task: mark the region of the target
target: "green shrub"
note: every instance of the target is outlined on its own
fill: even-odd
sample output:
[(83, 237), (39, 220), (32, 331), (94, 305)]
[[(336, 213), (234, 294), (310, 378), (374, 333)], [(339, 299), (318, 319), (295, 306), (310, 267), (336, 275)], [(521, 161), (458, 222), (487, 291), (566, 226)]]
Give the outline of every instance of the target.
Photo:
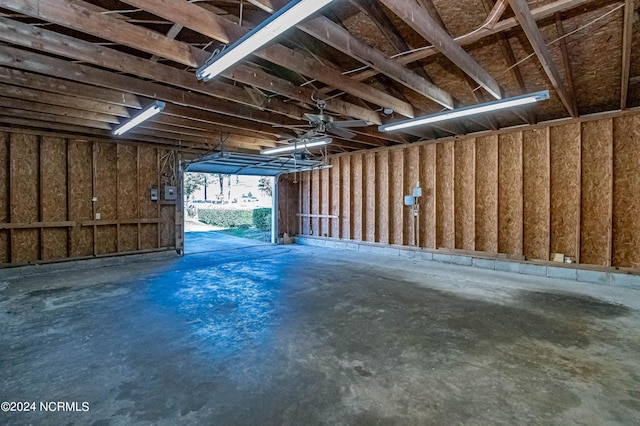
[(208, 225), (229, 228), (244, 226), (248, 227), (252, 225), (252, 214), (251, 210), (214, 209), (209, 210), (203, 209), (198, 209), (198, 219), (199, 221)]
[(257, 208), (253, 210), (253, 225), (257, 228), (263, 231), (270, 231), (272, 223), (272, 213), (271, 208)]

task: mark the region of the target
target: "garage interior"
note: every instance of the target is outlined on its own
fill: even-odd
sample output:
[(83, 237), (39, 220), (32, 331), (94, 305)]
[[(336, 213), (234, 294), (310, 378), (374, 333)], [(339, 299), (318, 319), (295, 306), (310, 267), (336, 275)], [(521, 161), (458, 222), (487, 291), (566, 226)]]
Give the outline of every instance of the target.
[[(0, 8), (0, 424), (637, 424), (640, 417), (640, 194), (640, 6), (636, 1), (574, 0), (334, 0), (207, 81), (201, 71), (231, 55), (245, 39), (308, 0), (2, 0)], [(187, 171), (275, 176), (274, 243), (293, 236), (295, 244), (251, 244), (229, 237), (212, 237), (210, 252), (185, 254), (183, 173)], [(548, 100), (496, 110), (498, 104), (548, 90)], [(117, 137), (113, 132), (156, 105), (161, 111)], [(489, 108), (482, 113), (435, 121), (440, 116), (480, 105)], [(426, 124), (390, 131), (392, 125), (425, 118)], [(59, 410), (45, 411), (39, 403), (69, 402)]]

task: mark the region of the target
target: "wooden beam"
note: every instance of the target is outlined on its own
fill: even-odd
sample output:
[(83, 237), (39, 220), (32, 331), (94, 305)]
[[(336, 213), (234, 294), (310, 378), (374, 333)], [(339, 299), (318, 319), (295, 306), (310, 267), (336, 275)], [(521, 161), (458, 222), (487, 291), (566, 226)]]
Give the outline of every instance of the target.
[(28, 111), (16, 108), (12, 108), (0, 107), (0, 115), (10, 116), (36, 120), (56, 122), (99, 129), (111, 130), (111, 125), (107, 123), (92, 120), (80, 119), (73, 117), (68, 117), (47, 113), (36, 112)]
[[(379, 106), (389, 106), (399, 113), (407, 117), (413, 118), (415, 114), (411, 105), (367, 85), (354, 80), (331, 67), (321, 64), (306, 56), (278, 44), (273, 44), (254, 52), (256, 56), (317, 80)], [(220, 41), (223, 34), (229, 37), (231, 41), (236, 41), (246, 34), (249, 30), (226, 20), (193, 3), (187, 3), (181, 0), (165, 0), (161, 2), (154, 0), (128, 0), (124, 2), (162, 17), (171, 20), (195, 31)], [(224, 33), (220, 32), (219, 27), (223, 27)]]
[(87, 99), (104, 103), (110, 103), (115, 105), (138, 109), (142, 107), (136, 96), (127, 92), (116, 91), (54, 78), (42, 75), (25, 72), (19, 70), (0, 67), (0, 83), (4, 83), (49, 92)]
[[(174, 24), (169, 30), (166, 35), (168, 39), (175, 39), (180, 32), (183, 28), (183, 26), (178, 24)], [(155, 55), (153, 55), (150, 59), (151, 62), (157, 62), (160, 58), (159, 56)]]
[[(464, 36), (456, 38), (456, 42), (461, 46), (469, 45), (477, 42), (491, 35), (507, 31), (518, 26), (518, 21), (512, 17), (498, 22), (492, 27), (487, 27)], [(595, 0), (556, 0), (556, 1), (532, 10), (531, 13), (535, 20), (541, 20), (552, 16), (556, 13), (572, 9), (592, 2)], [(433, 55), (440, 53), (434, 46), (433, 46), (401, 56), (396, 59), (401, 63), (407, 65), (416, 61), (427, 58)], [(352, 74), (351, 78), (355, 80), (362, 81), (372, 77), (378, 73), (374, 70), (368, 70), (356, 74)]]
[[(368, 66), (375, 69), (401, 84), (445, 107), (450, 109), (454, 107), (451, 95), (392, 59), (388, 59), (386, 55), (380, 51), (369, 46), (352, 35), (345, 28), (323, 16), (319, 16), (298, 25), (299, 29), (346, 54)], [(289, 0), (270, 0), (270, 14), (287, 4)]]
[(401, 0), (381, 0), (386, 6), (410, 26), (419, 34), (438, 48), (438, 50), (442, 53), (486, 90), (494, 97), (498, 99), (502, 98), (502, 92), (500, 87), (496, 80), (490, 75), (465, 51), (453, 39), (426, 11), (414, 3)]
[(633, 34), (633, 30), (634, 0), (625, 0), (623, 32), (622, 51), (621, 83), (621, 110), (625, 110), (627, 107), (628, 89), (630, 77), (631, 49)]
[(0, 45), (0, 65), (12, 67), (57, 77), (70, 79), (79, 82), (117, 90), (124, 90), (153, 99), (158, 99), (182, 105), (187, 105), (204, 110), (267, 124), (285, 126), (300, 124), (300, 121), (287, 120), (278, 115), (260, 111), (245, 106), (219, 100), (203, 95), (189, 92), (157, 84), (79, 64), (75, 64), (59, 59), (21, 50), (7, 46)]
[(560, 13), (555, 13), (555, 20), (556, 26), (560, 40), (560, 45), (567, 86), (566, 87), (569, 98), (572, 103), (572, 110), (579, 114), (573, 76), (566, 39), (564, 36), (565, 32)]
[(0, 97), (0, 107), (13, 108), (34, 112), (47, 113), (55, 115), (71, 117), (115, 124), (119, 123), (119, 121), (115, 116), (87, 111), (79, 109), (51, 105), (43, 103), (28, 101), (12, 98), (14, 99)]
[(104, 104), (100, 102), (65, 95), (55, 94), (33, 89), (3, 84), (0, 83), (0, 93), (5, 97), (46, 104), (57, 107), (72, 108), (108, 115), (122, 117), (130, 117), (127, 109), (121, 106), (117, 106), (112, 104)]
[(571, 94), (568, 92), (559, 72), (550, 54), (545, 41), (525, 0), (509, 0), (511, 7), (514, 12), (548, 77), (565, 107), (573, 118), (577, 117), (578, 113), (574, 106), (576, 101), (571, 98)]
[[(14, 21), (0, 18), (0, 40), (31, 48), (37, 46), (38, 50), (89, 63), (128, 74), (132, 74), (214, 97), (227, 100), (256, 108), (264, 109), (297, 119), (301, 117), (304, 111), (294, 105), (288, 104), (276, 99), (265, 100), (257, 106), (255, 99), (240, 87), (218, 81), (207, 84), (198, 83), (191, 72), (181, 71), (175, 68), (157, 63), (68, 36)], [(209, 57), (205, 52), (200, 51), (204, 56)], [(73, 28), (82, 31), (83, 27)]]

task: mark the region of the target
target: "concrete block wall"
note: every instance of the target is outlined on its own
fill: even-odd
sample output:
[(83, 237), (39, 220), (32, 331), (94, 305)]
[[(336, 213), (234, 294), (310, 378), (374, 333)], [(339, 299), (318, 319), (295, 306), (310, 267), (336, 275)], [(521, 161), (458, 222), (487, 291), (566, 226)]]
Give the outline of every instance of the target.
[(534, 276), (606, 285), (627, 287), (640, 289), (640, 275), (626, 273), (613, 270), (607, 271), (586, 269), (574, 264), (566, 264), (551, 265), (534, 262), (487, 258), (461, 254), (443, 253), (412, 247), (400, 246), (312, 237), (300, 236), (296, 238), (296, 244), (330, 248), (332, 249), (347, 250), (427, 261), (431, 261), (475, 268), (515, 273)]

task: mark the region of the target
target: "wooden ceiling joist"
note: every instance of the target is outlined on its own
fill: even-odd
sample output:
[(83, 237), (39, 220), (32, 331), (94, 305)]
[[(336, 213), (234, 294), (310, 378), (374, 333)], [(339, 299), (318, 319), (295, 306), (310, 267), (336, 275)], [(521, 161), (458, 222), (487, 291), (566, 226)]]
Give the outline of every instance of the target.
[(0, 97), (0, 106), (7, 108), (15, 108), (33, 112), (46, 113), (50, 113), (53, 111), (57, 115), (69, 117), (73, 117), (81, 119), (107, 123), (116, 124), (120, 122), (115, 116), (111, 115), (92, 112), (81, 109), (58, 106), (52, 109), (52, 105), (43, 103)]
[(497, 81), (464, 50), (427, 12), (416, 4), (400, 0), (381, 0), (383, 4), (404, 21), (419, 34), (435, 46), (444, 55), (461, 69), (495, 98), (498, 99), (502, 98), (502, 91)]
[[(393, 60), (387, 58), (385, 54), (354, 37), (343, 27), (323, 16), (319, 16), (298, 25), (298, 28), (319, 40), (337, 49), (366, 65), (377, 70), (397, 82), (409, 88), (443, 106), (450, 109), (454, 107), (452, 98), (450, 94)], [(261, 3), (264, 9), (271, 13), (287, 4), (288, 0), (255, 0), (254, 4)]]
[(572, 117), (577, 117), (578, 113), (576, 106), (576, 102), (569, 92), (560, 74), (558, 69), (551, 56), (544, 39), (527, 4), (526, 0), (509, 0), (511, 7), (522, 27), (544, 70), (565, 107)]
[[(255, 52), (254, 55), (266, 60), (317, 80), (379, 106), (392, 108), (399, 113), (407, 117), (413, 118), (415, 114), (411, 105), (391, 96), (384, 92), (350, 78), (333, 68), (321, 64), (316, 61), (280, 44), (272, 44)], [(229, 37), (232, 42), (238, 40), (250, 30), (230, 22), (200, 7), (195, 3), (186, 3), (180, 0), (165, 0), (161, 2), (153, 0), (124, 0), (124, 2), (154, 14), (173, 21), (202, 34), (219, 41), (225, 35)], [(218, 25), (225, 29), (223, 34), (218, 30)]]
[(52, 105), (58, 107), (80, 109), (91, 112), (120, 117), (129, 117), (129, 113), (125, 107), (111, 104), (106, 104), (99, 101), (59, 94), (56, 94), (30, 88), (10, 85), (0, 83), (0, 92), (4, 97), (18, 99), (38, 103)]
[(136, 96), (130, 93), (122, 91), (116, 91), (54, 78), (46, 76), (8, 68), (0, 67), (0, 82), (4, 83), (38, 90), (77, 97), (130, 108), (139, 109), (141, 108), (140, 102)]

